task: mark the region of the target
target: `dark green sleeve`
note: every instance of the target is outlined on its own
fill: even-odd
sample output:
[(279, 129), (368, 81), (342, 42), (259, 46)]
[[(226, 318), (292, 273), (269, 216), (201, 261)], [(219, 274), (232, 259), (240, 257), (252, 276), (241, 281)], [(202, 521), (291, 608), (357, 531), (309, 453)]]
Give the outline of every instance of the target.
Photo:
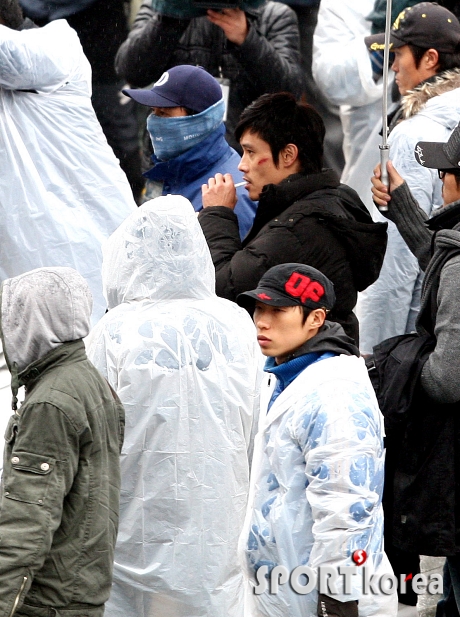
[(16, 415), (11, 418), (6, 434), (3, 476), (1, 490), (0, 529), (0, 615), (10, 615), (20, 590), (20, 605), (29, 588), (36, 572), (40, 570), (52, 544), (54, 533), (60, 525), (65, 495), (69, 492), (78, 467), (79, 456), (78, 437), (74, 428), (64, 414), (54, 406), (46, 403), (22, 406), (20, 417)]

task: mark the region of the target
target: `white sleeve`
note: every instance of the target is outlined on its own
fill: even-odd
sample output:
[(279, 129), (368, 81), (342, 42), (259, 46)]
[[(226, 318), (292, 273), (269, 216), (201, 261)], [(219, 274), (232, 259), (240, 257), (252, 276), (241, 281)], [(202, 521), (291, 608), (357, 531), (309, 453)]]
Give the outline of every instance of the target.
[(372, 68), (369, 54), (363, 38), (370, 33), (370, 23), (364, 19), (372, 9), (373, 2), (366, 1), (359, 3), (347, 0), (339, 2), (332, 0), (321, 0), (317, 25), (314, 35), (313, 60), (312, 69), (314, 78), (319, 88), (329, 101), (337, 105), (345, 104), (355, 106), (362, 106), (372, 103), (382, 97), (383, 87), (381, 82), (375, 83), (372, 74)]
[(18, 31), (0, 25), (0, 87), (12, 90), (35, 90), (43, 92), (51, 92), (66, 83), (76, 64), (82, 60), (83, 52), (77, 34), (64, 20), (59, 20), (41, 28)]
[[(374, 399), (360, 386), (346, 381), (336, 381), (327, 394), (319, 392), (321, 403), (314, 424), (300, 420), (297, 429), (299, 444), (304, 453), (306, 464), (305, 472), (307, 479), (306, 496), (312, 510), (314, 542), (308, 565), (313, 568), (328, 565), (337, 570), (340, 566), (354, 566), (351, 557), (354, 550), (364, 549), (371, 559), (373, 554), (381, 553), (381, 531), (377, 531), (378, 523), (382, 518), (381, 510), (384, 470), (384, 455), (381, 418)], [(341, 602), (359, 599), (361, 594), (359, 577), (354, 578), (352, 595), (344, 595), (342, 587), (338, 586), (339, 594), (335, 597)]]
[(391, 132), (389, 140), (390, 148), (390, 157), (395, 167), (407, 183), (413, 196), (428, 216), (431, 214), (433, 207), (442, 205), (442, 199), (441, 192), (442, 182), (439, 180), (437, 170), (423, 167), (417, 162), (414, 154), (414, 150), (417, 142), (421, 140), (420, 135), (414, 135), (410, 123), (413, 119), (403, 121)]

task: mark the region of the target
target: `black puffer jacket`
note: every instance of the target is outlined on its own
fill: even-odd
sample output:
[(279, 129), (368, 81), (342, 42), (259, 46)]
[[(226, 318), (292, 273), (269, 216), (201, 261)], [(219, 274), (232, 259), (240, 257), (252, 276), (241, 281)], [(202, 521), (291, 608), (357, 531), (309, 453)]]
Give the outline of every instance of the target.
[(157, 80), (165, 70), (177, 65), (186, 64), (202, 66), (214, 76), (228, 78), (231, 82), (228, 116), (226, 124), (229, 141), (233, 147), (238, 146), (233, 139), (233, 132), (242, 110), (254, 100), (264, 93), (288, 90), (297, 96), (301, 95), (301, 76), (299, 52), (299, 35), (296, 15), (292, 9), (278, 2), (269, 1), (260, 8), (246, 11), (249, 29), (245, 42), (240, 47), (227, 40), (222, 29), (214, 25), (205, 16), (191, 19), (179, 19), (163, 16), (151, 8), (151, 0), (144, 0), (137, 15), (128, 38), (120, 47), (115, 61), (117, 73), (134, 87), (144, 87)]
[(255, 288), (261, 277), (269, 268), (281, 263), (298, 262), (320, 269), (335, 285), (336, 305), (328, 318), (341, 324), (348, 335), (358, 342), (358, 323), (353, 311), (359, 292), (378, 278), (386, 247), (386, 223), (375, 223), (355, 191), (341, 184), (333, 170), (325, 170), (317, 175), (294, 174), (277, 185), (267, 185), (262, 192), (253, 226), (242, 243), (239, 239), (237, 218), (230, 208), (218, 206), (206, 208), (200, 212), (199, 220), (208, 243), (216, 270), (216, 290), (218, 295), (233, 300), (241, 293)]

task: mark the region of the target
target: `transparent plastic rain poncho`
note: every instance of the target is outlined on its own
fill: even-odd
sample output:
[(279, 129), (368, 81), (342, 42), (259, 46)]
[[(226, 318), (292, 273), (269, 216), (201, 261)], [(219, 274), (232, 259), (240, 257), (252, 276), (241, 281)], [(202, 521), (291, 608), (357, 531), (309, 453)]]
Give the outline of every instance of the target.
[(191, 203), (183, 197), (169, 195), (146, 202), (120, 226), (104, 246), (103, 281), (110, 309), (86, 340), (89, 357), (118, 393), (126, 410), (126, 430), (122, 458), (122, 483), (120, 525), (115, 559), (113, 591), (105, 612), (106, 617), (243, 617), (242, 571), (237, 559), (237, 542), (245, 515), (249, 476), (248, 453), (257, 398), (260, 357), (254, 325), (246, 312), (231, 302), (214, 295), (215, 275), (210, 254)]
[(46, 266), (66, 266), (75, 268), (89, 283), (94, 300), (93, 311), (94, 322), (105, 313), (100, 270), (102, 261), (101, 244), (136, 207), (126, 178), (105, 138), (91, 104), (91, 70), (76, 33), (63, 19), (42, 27), (19, 31), (0, 26), (0, 280), (13, 277), (35, 268)]
[[(270, 594), (268, 590), (259, 595), (254, 594), (255, 573), (260, 566), (274, 567), (281, 564), (291, 573), (297, 566), (307, 566), (314, 570), (321, 566), (331, 566), (335, 570), (342, 566), (355, 566), (352, 557), (354, 550), (364, 550), (367, 554), (366, 568), (369, 575), (394, 574), (383, 550), (383, 519), (382, 498), (384, 467), (383, 420), (363, 360), (354, 356), (340, 355), (311, 364), (283, 390), (266, 413), (268, 403), (276, 384), (276, 378), (268, 376), (262, 388), (259, 429), (255, 439), (248, 512), (241, 537), (239, 550), (245, 562), (248, 579), (246, 617), (318, 617), (316, 588), (305, 595), (295, 593), (288, 583), (281, 585), (277, 594)], [(389, 594), (363, 594), (363, 567), (357, 567), (350, 594), (339, 593), (336, 597), (339, 601), (359, 600), (359, 617), (395, 617), (397, 612), (397, 591)], [(300, 585), (307, 584), (301, 575)]]

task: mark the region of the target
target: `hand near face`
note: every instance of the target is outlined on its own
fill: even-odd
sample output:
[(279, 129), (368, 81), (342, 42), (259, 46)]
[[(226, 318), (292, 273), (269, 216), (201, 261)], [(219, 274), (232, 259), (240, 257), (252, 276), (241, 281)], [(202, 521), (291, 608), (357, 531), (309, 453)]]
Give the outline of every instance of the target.
[(231, 174), (228, 173), (224, 175), (219, 173), (214, 176), (216, 177), (208, 179), (208, 184), (202, 184), (202, 198), (203, 208), (214, 206), (224, 206), (233, 210), (236, 206), (237, 200), (236, 190), (234, 184)]
[(244, 11), (238, 8), (234, 9), (226, 8), (221, 11), (209, 10), (207, 12), (207, 16), (210, 21), (221, 28), (222, 28), (227, 39), (237, 45), (243, 44), (248, 33), (248, 26), (246, 16)]
[(379, 163), (374, 170), (374, 175), (371, 179), (372, 185), (373, 200), (376, 205), (380, 207), (385, 207), (391, 199), (390, 193), (404, 183), (404, 180), (396, 170), (391, 161), (388, 160), (387, 167), (389, 182), (389, 193), (387, 187), (381, 182), (381, 168)]

